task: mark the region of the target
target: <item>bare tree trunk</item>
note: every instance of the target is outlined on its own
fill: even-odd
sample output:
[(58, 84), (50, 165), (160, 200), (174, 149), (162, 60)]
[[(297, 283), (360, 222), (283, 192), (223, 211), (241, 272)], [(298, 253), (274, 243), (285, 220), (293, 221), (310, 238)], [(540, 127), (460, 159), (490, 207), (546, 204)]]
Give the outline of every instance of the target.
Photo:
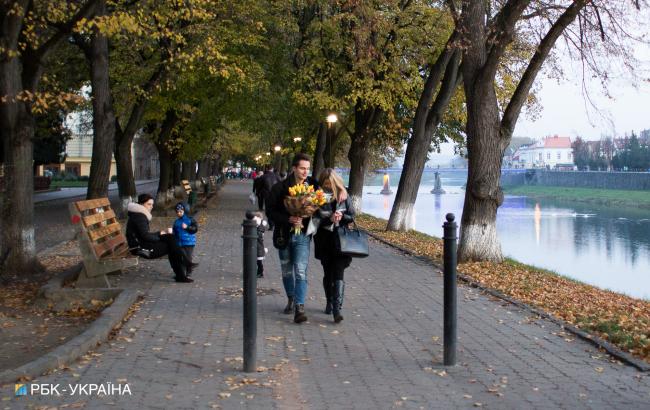
[[(413, 133), (408, 143), (403, 167), (395, 199), (387, 226), (387, 230), (402, 231), (412, 229), (412, 213), (432, 139), (433, 134), (441, 119), (457, 86), (457, 75), (460, 56), (460, 51), (444, 50), (431, 70), (420, 99), (414, 120)], [(435, 102), (430, 106), (434, 92), (442, 75), (443, 69), (445, 73)]]
[(281, 170), (282, 166), (282, 157), (280, 153), (275, 153), (274, 155), (273, 166), (277, 173), (284, 172)]
[(324, 167), (324, 152), (326, 143), (327, 133), (327, 126), (325, 122), (321, 122), (318, 129), (315, 151), (313, 161), (313, 171), (312, 176), (316, 179)]
[(496, 228), (496, 217), (497, 209), (503, 201), (503, 193), (499, 185), (501, 160), (503, 153), (499, 140), (500, 118), (496, 93), (492, 82), (493, 76), (485, 78), (486, 71), (484, 67), (488, 59), (485, 43), (485, 3), (479, 2), (473, 3), (465, 3), (463, 10), (464, 24), (472, 28), (465, 32), (466, 38), (470, 45), (464, 52), (463, 61), (463, 72), (467, 111), (467, 122), (466, 127), (468, 159), (468, 174), (460, 233), (460, 242), (458, 250), (459, 261), (486, 260), (501, 262), (503, 258)]
[(114, 155), (116, 162), (117, 174), (118, 192), (120, 200), (121, 212), (125, 214), (127, 209), (128, 203), (136, 201), (137, 194), (134, 177), (132, 161), (132, 153), (131, 149), (133, 137), (129, 137), (123, 134), (116, 120)]
[(182, 185), (181, 184), (181, 179), (185, 179), (181, 177), (181, 162), (176, 160), (173, 161), (172, 170), (172, 184), (174, 187)]
[(216, 155), (215, 153), (215, 158), (212, 163), (211, 171), (210, 175), (219, 175), (221, 172), (221, 155), (217, 153)]
[[(36, 257), (34, 229), (34, 217), (33, 194), (34, 185), (33, 170), (33, 152), (34, 120), (26, 103), (15, 100), (18, 94), (23, 90), (23, 82), (21, 76), (21, 63), (18, 57), (8, 58), (3, 56), (0, 60), (0, 120), (0, 134), (3, 146), (4, 182), (1, 215), (2, 220), (0, 258), (0, 272), (12, 274), (28, 274), (38, 265)], [(22, 16), (8, 14), (4, 4), (0, 18), (0, 44), (7, 50), (16, 50), (19, 35), (22, 25)]]
[[(1, 235), (2, 245), (0, 257), (0, 271), (4, 273), (17, 274), (30, 274), (38, 265), (36, 255), (34, 229), (34, 208), (33, 199), (34, 179), (32, 170), (34, 123), (33, 117), (28, 113), (24, 103), (12, 103), (2, 104), (0, 127), (4, 145), (4, 196), (2, 202), (2, 226)], [(0, 80), (2, 84), (0, 94), (5, 95), (16, 95), (5, 91), (12, 86), (6, 83), (14, 81), (17, 86), (21, 81), (16, 79), (20, 75), (12, 69), (7, 70), (0, 66)], [(13, 62), (17, 65), (15, 58)]]
[(205, 158), (204, 158), (198, 161), (198, 167), (196, 175), (196, 179), (199, 180), (202, 178), (206, 178), (209, 174), (209, 159)]
[(172, 168), (171, 160), (171, 156), (164, 142), (156, 142), (156, 146), (158, 150), (160, 165), (160, 175), (156, 201), (157, 205), (167, 205), (171, 200), (169, 196), (168, 188), (170, 184)]
[(134, 201), (137, 195), (134, 177), (133, 166), (132, 153), (131, 149), (135, 135), (139, 129), (143, 118), (146, 106), (148, 101), (146, 95), (152, 91), (158, 83), (164, 71), (164, 67), (162, 64), (152, 75), (143, 87), (143, 95), (137, 99), (130, 112), (126, 125), (123, 130), (117, 119), (115, 126), (115, 159), (116, 159), (118, 190), (122, 208), (122, 212), (126, 214), (126, 208), (129, 202)]
[[(108, 39), (96, 27), (89, 47), (85, 47), (84, 51), (91, 68), (91, 79), (93, 99), (93, 145), (91, 166), (87, 194), (87, 199), (99, 198), (108, 196), (108, 186), (110, 179), (111, 162), (114, 149), (115, 122), (109, 76)], [(97, 15), (103, 17), (106, 13), (106, 0), (98, 0)]]
[(173, 199), (169, 189), (171, 185), (172, 171), (172, 157), (166, 143), (168, 140), (178, 120), (176, 113), (172, 110), (168, 110), (166, 114), (165, 118), (162, 124), (160, 132), (155, 144), (158, 150), (160, 163), (160, 176), (157, 194), (157, 198), (156, 202), (164, 205), (168, 203)]
[(337, 138), (339, 134), (336, 131), (336, 123), (332, 123), (327, 125), (326, 130), (326, 139), (325, 148), (323, 153), (324, 165), (325, 168), (333, 168), (334, 166), (336, 154), (336, 146)]
[[(30, 1), (0, 2), (0, 47), (3, 51), (0, 60), (0, 134), (2, 138), (5, 174), (4, 179), (5, 192), (0, 213), (3, 221), (0, 249), (0, 271), (29, 275), (37, 265), (34, 230), (33, 175), (33, 141), (35, 124), (31, 109), (30, 102), (21, 102), (16, 99), (21, 92), (28, 91), (33, 94), (37, 91), (43, 70), (42, 63), (52, 51), (55, 45), (67, 36), (76, 22), (83, 18), (89, 18), (94, 9), (95, 2), (89, 1), (82, 5), (71, 19), (58, 25), (56, 31), (44, 41), (34, 45), (30, 39), (25, 42), (32, 46), (20, 51), (19, 42), (25, 17), (30, 7)], [(16, 52), (9, 57), (9, 52)]]
[(357, 144), (353, 138), (353, 141), (348, 152), (348, 158), (351, 164), (350, 171), (348, 191), (353, 209), (355, 213), (360, 213), (362, 210), (362, 202), (363, 186), (367, 169), (368, 150), (366, 144), (358, 143)]
[(362, 209), (362, 198), (365, 175), (367, 171), (368, 155), (368, 148), (374, 137), (373, 130), (378, 121), (382, 113), (379, 108), (370, 108), (362, 109), (362, 102), (357, 102), (355, 109), (355, 122), (353, 135), (351, 135), (351, 144), (348, 153), (348, 158), (350, 162), (350, 172), (348, 193), (350, 197), (353, 209), (357, 213), (361, 213)]

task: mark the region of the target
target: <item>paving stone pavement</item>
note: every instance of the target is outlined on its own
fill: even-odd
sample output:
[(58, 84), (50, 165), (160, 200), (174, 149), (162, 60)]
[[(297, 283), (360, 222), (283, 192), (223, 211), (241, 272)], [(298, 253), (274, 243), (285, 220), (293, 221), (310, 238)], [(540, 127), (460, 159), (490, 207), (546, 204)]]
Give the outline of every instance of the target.
[(93, 355), (67, 368), (32, 382), (53, 384), (128, 383), (132, 395), (74, 395), (13, 397), (13, 386), (2, 387), (3, 408), (49, 408), (200, 409), (204, 408), (355, 409), (421, 408), (430, 409), (468, 408), (525, 409), (567, 408), (648, 409), (650, 401), (650, 380), (647, 375), (614, 360), (552, 323), (470, 288), (459, 286), (459, 365), (451, 368), (442, 367), (442, 277), (430, 265), (373, 241), (370, 258), (354, 260), (346, 275), (345, 320), (336, 326), (323, 312), (322, 268), (314, 258), (310, 261), (309, 275), (308, 322), (298, 326), (280, 312), (285, 304), (277, 254), (271, 245), (270, 232), (265, 239), (270, 252), (265, 264), (265, 278), (258, 281), (258, 373), (242, 373), (241, 225), (251, 183), (230, 182), (221, 190), (217, 210), (210, 211), (194, 255), (200, 265), (194, 276), (195, 284), (174, 284), (166, 261), (143, 261), (139, 273), (150, 274), (148, 283), (137, 281), (147, 292), (139, 311), (132, 316), (110, 343), (99, 347)]

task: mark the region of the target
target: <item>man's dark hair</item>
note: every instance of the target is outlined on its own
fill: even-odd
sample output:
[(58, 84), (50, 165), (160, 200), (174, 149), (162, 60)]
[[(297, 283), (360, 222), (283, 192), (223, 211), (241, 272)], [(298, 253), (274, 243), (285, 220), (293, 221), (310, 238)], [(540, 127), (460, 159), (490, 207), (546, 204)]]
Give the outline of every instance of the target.
[(273, 166), (271, 165), (266, 165), (264, 171), (267, 172), (273, 171)]
[(143, 193), (138, 196), (138, 202), (141, 206), (142, 205), (153, 198), (153, 196), (147, 193)]
[(296, 167), (299, 165), (300, 161), (306, 161), (311, 162), (311, 158), (306, 154), (302, 153), (296, 153), (292, 161), (292, 167)]

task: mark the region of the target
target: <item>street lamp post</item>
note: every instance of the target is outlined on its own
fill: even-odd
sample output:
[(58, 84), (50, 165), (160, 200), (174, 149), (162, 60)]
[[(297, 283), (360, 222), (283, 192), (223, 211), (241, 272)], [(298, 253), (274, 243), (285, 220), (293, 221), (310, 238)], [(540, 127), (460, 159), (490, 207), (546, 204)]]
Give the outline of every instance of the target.
[[(302, 141), (302, 138), (300, 137), (293, 137), (293, 155), (294, 159), (296, 155), (299, 151), (300, 153), (300, 141)], [(292, 163), (293, 162), (293, 158), (291, 158)]]
[(282, 148), (279, 143), (274, 145), (273, 149), (275, 153), (274, 167), (278, 173), (279, 171), (280, 173), (281, 161), (281, 156), (280, 152)]
[(325, 151), (325, 155), (324, 155), (326, 162), (325, 167), (333, 167), (333, 153), (334, 149), (333, 145), (335, 138), (335, 128), (334, 124), (338, 121), (337, 115), (332, 113), (326, 117), (326, 121), (328, 125), (327, 134), (327, 139)]

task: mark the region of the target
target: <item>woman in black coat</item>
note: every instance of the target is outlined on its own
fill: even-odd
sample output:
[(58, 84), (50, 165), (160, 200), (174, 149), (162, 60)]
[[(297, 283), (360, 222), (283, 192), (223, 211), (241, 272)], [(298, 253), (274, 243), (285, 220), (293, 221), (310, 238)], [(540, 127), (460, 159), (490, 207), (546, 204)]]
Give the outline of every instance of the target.
[(128, 203), (128, 218), (126, 230), (126, 235), (129, 247), (132, 253), (149, 259), (154, 259), (168, 254), (169, 261), (175, 275), (176, 282), (182, 282), (187, 283), (194, 281), (187, 277), (187, 270), (189, 263), (186, 259), (183, 253), (177, 244), (171, 228), (165, 231), (157, 232), (149, 232), (149, 224), (152, 218), (151, 211), (153, 207), (153, 197), (148, 194), (141, 194), (138, 198), (138, 203)]
[(323, 285), (327, 300), (325, 313), (332, 313), (336, 324), (343, 320), (341, 312), (344, 294), (344, 270), (351, 264), (351, 257), (340, 253), (336, 247), (336, 232), (340, 225), (346, 225), (354, 221), (354, 214), (342, 178), (331, 168), (326, 168), (320, 174), (318, 179), (321, 189), (331, 196), (331, 201), (321, 207), (317, 215), (320, 219), (320, 224), (314, 237), (315, 257), (320, 260), (324, 270)]

